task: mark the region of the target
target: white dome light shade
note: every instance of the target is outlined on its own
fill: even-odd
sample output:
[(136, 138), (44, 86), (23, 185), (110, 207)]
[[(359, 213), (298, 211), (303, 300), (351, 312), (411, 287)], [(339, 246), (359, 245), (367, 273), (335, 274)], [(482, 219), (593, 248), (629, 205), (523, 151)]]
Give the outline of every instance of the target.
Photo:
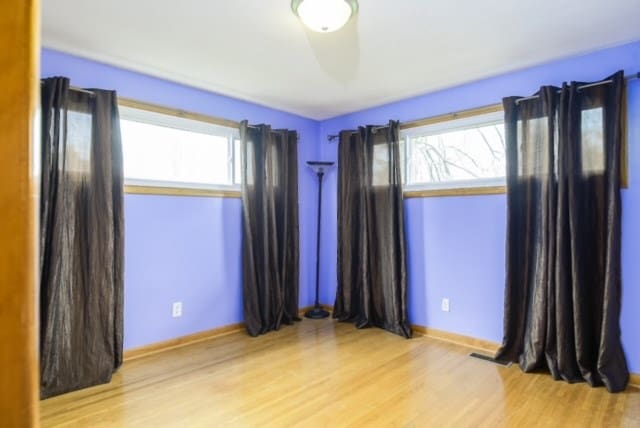
[(318, 32), (332, 32), (341, 28), (348, 22), (352, 15), (356, 13), (358, 5), (356, 0), (293, 0), (291, 6), (293, 11), (310, 30)]

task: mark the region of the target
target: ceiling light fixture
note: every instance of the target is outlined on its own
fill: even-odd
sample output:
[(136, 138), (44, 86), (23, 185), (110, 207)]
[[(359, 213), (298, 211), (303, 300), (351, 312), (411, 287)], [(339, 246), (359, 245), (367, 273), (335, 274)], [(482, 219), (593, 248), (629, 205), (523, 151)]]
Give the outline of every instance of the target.
[(310, 30), (318, 32), (332, 32), (338, 30), (344, 26), (358, 10), (358, 5), (357, 0), (292, 0), (291, 7), (293, 11)]

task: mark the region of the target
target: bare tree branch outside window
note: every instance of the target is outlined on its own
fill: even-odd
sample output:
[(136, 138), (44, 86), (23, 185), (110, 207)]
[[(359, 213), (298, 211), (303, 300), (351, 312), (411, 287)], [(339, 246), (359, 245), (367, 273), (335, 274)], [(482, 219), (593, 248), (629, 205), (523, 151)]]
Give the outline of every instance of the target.
[(505, 148), (504, 127), (502, 123), (497, 123), (463, 129), (447, 131), (438, 134), (411, 136), (406, 143), (411, 145), (406, 162), (407, 174), (407, 184), (413, 185), (418, 184), (441, 183), (469, 180), (488, 179), (504, 177), (505, 173)]

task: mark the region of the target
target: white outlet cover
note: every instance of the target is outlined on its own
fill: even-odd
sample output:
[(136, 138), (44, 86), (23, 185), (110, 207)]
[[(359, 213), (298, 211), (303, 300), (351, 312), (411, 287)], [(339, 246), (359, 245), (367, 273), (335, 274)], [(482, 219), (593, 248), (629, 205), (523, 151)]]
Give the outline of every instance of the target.
[(443, 298), (442, 300), (441, 307), (442, 311), (447, 312), (451, 311), (450, 310), (450, 302), (448, 298)]
[(182, 302), (174, 302), (172, 308), (172, 315), (174, 318), (183, 316), (182, 315)]

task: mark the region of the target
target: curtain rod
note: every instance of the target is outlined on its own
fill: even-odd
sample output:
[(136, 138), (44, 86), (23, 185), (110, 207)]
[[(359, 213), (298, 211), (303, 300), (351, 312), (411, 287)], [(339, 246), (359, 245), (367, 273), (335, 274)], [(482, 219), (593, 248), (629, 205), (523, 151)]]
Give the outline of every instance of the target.
[[(77, 87), (73, 86), (69, 86), (68, 89), (77, 92), (79, 92), (88, 94), (92, 96), (95, 96), (95, 93), (92, 91)], [(41, 80), (40, 83), (41, 86), (45, 83)]]
[[(388, 125), (386, 126), (375, 126), (371, 128), (373, 134), (374, 133), (375, 134), (378, 130), (383, 129), (388, 127)], [(335, 140), (335, 139), (339, 138), (339, 134), (331, 134), (333, 135), (328, 135), (328, 140), (331, 141)], [(348, 131), (342, 131), (344, 132), (348, 132), (352, 134), (358, 133), (360, 131), (356, 130), (352, 130)]]
[[(399, 129), (407, 129), (419, 127), (447, 121), (466, 118), (483, 114), (488, 114), (498, 112), (503, 110), (502, 104), (501, 103), (495, 104), (452, 112), (406, 122), (401, 122), (399, 125)], [(333, 135), (328, 135), (328, 140), (332, 141), (338, 138), (338, 134)], [(373, 128), (376, 130), (384, 128), (387, 126), (380, 126)], [(346, 131), (349, 132), (359, 132), (357, 131)]]
[(77, 87), (71, 86), (70, 85), (69, 89), (74, 91), (88, 94), (92, 96), (95, 96), (95, 93), (92, 91)]
[[(576, 88), (579, 90), (597, 86), (608, 84), (614, 82), (610, 79), (606, 79), (608, 80), (604, 80), (592, 83), (581, 85)], [(528, 100), (537, 99), (541, 96), (539, 95), (535, 95), (526, 97), (518, 98), (515, 102), (517, 106), (520, 102)], [(640, 72), (630, 75), (624, 77), (624, 80), (627, 81), (640, 78)], [(558, 90), (557, 93), (561, 93), (561, 90)]]
[[(85, 93), (91, 96), (95, 96), (95, 92), (89, 90), (74, 86), (68, 86), (70, 87), (67, 89), (77, 92)], [(134, 108), (146, 110), (143, 104), (148, 106), (148, 104), (135, 101), (127, 99), (123, 99), (125, 100), (125, 106), (130, 106), (130, 104), (140, 104), (131, 108)], [(232, 126), (225, 124), (221, 126), (235, 127), (239, 128), (239, 122), (234, 122)], [(178, 117), (183, 117), (183, 115), (177, 114), (161, 113), (163, 114), (172, 115)], [(254, 129), (258, 129), (258, 126), (252, 125), (248, 125), (248, 127)], [(41, 86), (45, 83), (40, 81)], [(124, 100), (119, 97), (119, 101)], [(198, 119), (191, 119), (194, 120), (200, 120)], [(299, 141), (299, 135), (298, 138)]]
[[(458, 119), (476, 115), (501, 111), (503, 108), (501, 103), (499, 103), (470, 109), (460, 110), (456, 112), (446, 113), (441, 115), (400, 123), (400, 129), (405, 129), (418, 127), (428, 125), (445, 121)], [(610, 80), (604, 80), (602, 81), (583, 85), (578, 88), (585, 88), (613, 82)], [(640, 72), (625, 77), (626, 81), (637, 79), (640, 79)], [(328, 136), (328, 140), (332, 141), (338, 138), (340, 134), (332, 134)], [(521, 98), (515, 101), (518, 103), (522, 100), (533, 99), (538, 98), (538, 96), (530, 96), (532, 97)], [(349, 131), (353, 133), (358, 131)]]
[[(601, 85), (612, 83), (611, 79), (601, 81), (578, 86), (578, 90)], [(69, 89), (75, 91), (85, 93), (93, 96), (96, 94), (92, 91), (73, 86), (69, 86)], [(540, 98), (539, 94), (531, 96), (520, 98), (516, 100), (516, 105), (523, 101)], [(640, 72), (630, 75), (624, 77), (625, 81), (640, 79)], [(454, 118), (462, 113), (467, 113), (472, 110), (465, 110), (459, 112), (449, 113), (444, 116), (453, 116)], [(330, 134), (328, 137), (328, 141), (332, 141), (339, 138), (339, 134)], [(379, 130), (388, 127), (386, 126), (377, 126), (372, 128), (372, 132), (375, 133)], [(488, 106), (477, 109), (472, 109), (476, 110), (488, 108), (492, 108), (494, 106)], [(256, 129), (257, 127), (249, 124), (250, 128)], [(354, 130), (347, 132), (355, 133), (359, 131)], [(401, 123), (401, 127), (407, 124)], [(41, 86), (43, 83), (41, 80)]]

